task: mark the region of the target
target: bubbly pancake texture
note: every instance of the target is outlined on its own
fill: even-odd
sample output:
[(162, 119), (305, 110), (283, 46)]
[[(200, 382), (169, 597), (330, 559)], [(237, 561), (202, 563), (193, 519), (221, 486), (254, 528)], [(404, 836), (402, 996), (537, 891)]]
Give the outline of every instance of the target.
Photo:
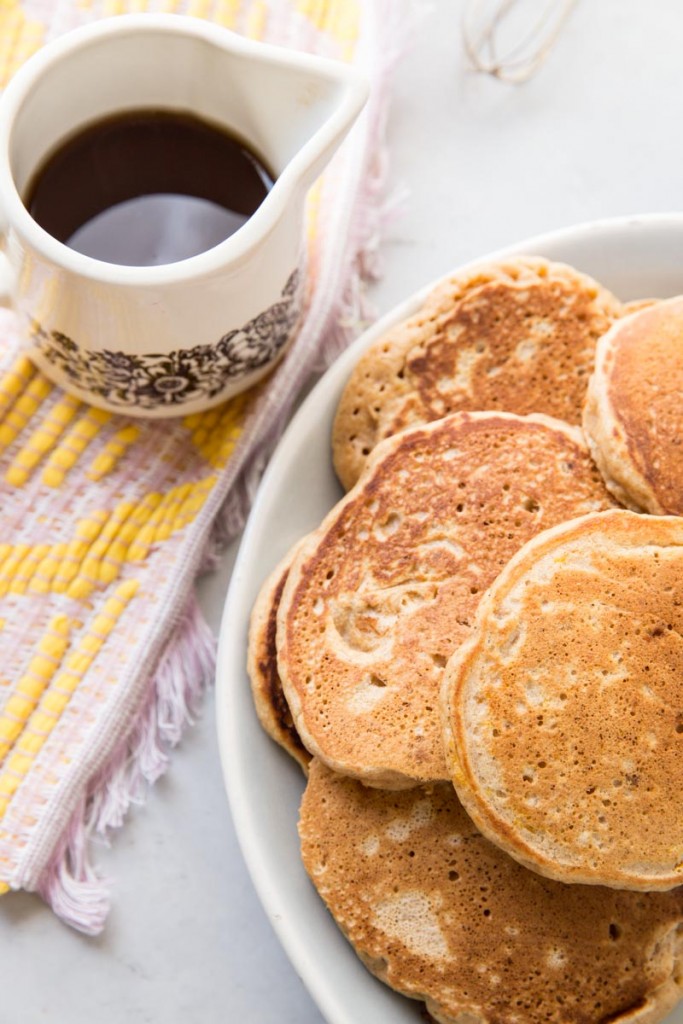
[(569, 518), (608, 507), (611, 501), (577, 429), (546, 417), (522, 417), (499, 413), (457, 414), (390, 438), (377, 447), (356, 487), (330, 512), (321, 525), (301, 546), (288, 577), (277, 617), (278, 665), (284, 691), (304, 745), (331, 767), (371, 784), (393, 788), (447, 778), (438, 709), (438, 696), (446, 660), (469, 633), (479, 598), (517, 549), (536, 533)]
[(335, 774), (314, 759), (302, 804), (299, 828), (305, 867), (337, 923), (366, 966), (384, 982), (411, 998), (424, 1000), (433, 1018), (445, 1024), (651, 1024), (664, 1018), (681, 996), (681, 919), (683, 912), (683, 892), (637, 894), (594, 886), (563, 885), (526, 870), (480, 834), (462, 808), (451, 786), (443, 783), (397, 793), (369, 789), (358, 782)]
[(622, 503), (632, 508), (658, 514), (683, 515), (683, 296), (645, 307), (616, 324), (597, 344), (595, 371), (590, 381), (584, 417), (584, 426), (592, 452), (609, 488)]
[(442, 696), (447, 756), (459, 798), (482, 831), (523, 864), (554, 879), (642, 890), (669, 889), (683, 882), (683, 521), (674, 517), (641, 516), (624, 510), (612, 510), (558, 526), (531, 541), (514, 557), (481, 602), (473, 635), (447, 665)]
[(393, 328), (366, 351), (354, 370), (340, 400), (333, 429), (334, 469), (347, 490), (357, 479), (368, 454), (379, 441), (411, 425), (428, 422), (456, 411), (499, 410), (520, 414), (543, 413), (578, 425), (588, 379), (592, 370), (596, 341), (621, 313), (621, 303), (595, 281), (568, 266), (533, 257), (520, 257), (450, 277), (433, 291), (418, 314)]
[(272, 572), (263, 584), (252, 610), (249, 631), (247, 666), (255, 706), (259, 720), (265, 731), (299, 763), (306, 774), (311, 756), (302, 743), (294, 724), (290, 710), (283, 692), (277, 664), (276, 635), (277, 612), (294, 553), (294, 548)]

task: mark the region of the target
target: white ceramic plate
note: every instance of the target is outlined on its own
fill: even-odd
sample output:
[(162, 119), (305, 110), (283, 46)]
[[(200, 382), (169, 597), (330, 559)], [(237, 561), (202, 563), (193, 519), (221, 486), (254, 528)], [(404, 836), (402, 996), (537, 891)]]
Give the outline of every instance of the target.
[[(390, 326), (417, 311), (428, 288), (422, 290), (390, 313), (348, 349), (316, 386), (295, 416), (274, 455), (260, 487), (236, 561), (221, 626), (217, 683), (218, 733), (226, 785), (242, 849), (263, 905), (293, 964), (330, 1024), (417, 1024), (420, 1005), (397, 995), (368, 974), (333, 922), (301, 867), (296, 826), (304, 782), (299, 767), (262, 732), (254, 712), (245, 664), (249, 612), (263, 579), (294, 542), (316, 526), (342, 493), (331, 466), (330, 429), (339, 394), (362, 350)], [(624, 300), (652, 296), (665, 297), (683, 292), (683, 215), (657, 215), (592, 223), (530, 240), (485, 258), (496, 259), (516, 253), (534, 254), (569, 263), (594, 277)], [(683, 1024), (683, 1008), (669, 1018), (670, 1024)]]

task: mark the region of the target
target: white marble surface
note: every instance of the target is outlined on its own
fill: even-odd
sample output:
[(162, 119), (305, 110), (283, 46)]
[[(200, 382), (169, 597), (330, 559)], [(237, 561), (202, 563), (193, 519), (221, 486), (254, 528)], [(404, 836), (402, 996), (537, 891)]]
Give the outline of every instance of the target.
[[(531, 83), (517, 88), (465, 72), (459, 33), (461, 1), (435, 0), (413, 34), (411, 51), (398, 64), (389, 133), (394, 181), (407, 183), (411, 193), (402, 215), (389, 226), (384, 241), (384, 279), (373, 291), (378, 312), (385, 311), (424, 283), (463, 262), (518, 239), (572, 223), (619, 214), (674, 210), (683, 207), (683, 136), (679, 125), (683, 98), (683, 10), (678, 0), (581, 0), (550, 60)], [(5, 897), (0, 904), (0, 1024), (92, 1024), (321, 1024), (322, 1019), (280, 948), (255, 896), (231, 825), (219, 767), (210, 694), (200, 721), (187, 734), (167, 775), (151, 793), (145, 808), (135, 809), (109, 849), (97, 853), (98, 864), (113, 879), (114, 907), (103, 936), (92, 941), (60, 924), (37, 898), (22, 894)], [(213, 627), (218, 627), (233, 551), (217, 573), (201, 581), (202, 600)]]

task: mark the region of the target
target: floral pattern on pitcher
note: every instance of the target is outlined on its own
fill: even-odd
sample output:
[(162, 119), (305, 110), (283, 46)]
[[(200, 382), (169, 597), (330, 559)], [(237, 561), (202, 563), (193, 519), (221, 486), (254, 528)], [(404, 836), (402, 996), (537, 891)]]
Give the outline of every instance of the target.
[(163, 354), (132, 355), (109, 350), (87, 351), (64, 333), (54, 330), (47, 331), (35, 320), (32, 325), (31, 341), (44, 357), (61, 370), (77, 387), (88, 391), (117, 406), (149, 409), (184, 404), (199, 399), (216, 397), (232, 381), (269, 364), (289, 341), (300, 315), (303, 295), (303, 275), (298, 268), (290, 276), (278, 301), (239, 328), (228, 331), (216, 344), (204, 344)]

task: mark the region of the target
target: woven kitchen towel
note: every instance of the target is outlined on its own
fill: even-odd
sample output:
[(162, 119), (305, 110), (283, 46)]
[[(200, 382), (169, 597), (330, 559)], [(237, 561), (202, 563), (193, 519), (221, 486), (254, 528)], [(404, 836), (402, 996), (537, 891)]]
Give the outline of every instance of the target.
[(128, 419), (86, 406), (49, 383), (21, 354), (11, 313), (0, 317), (0, 877), (0, 892), (22, 889), (39, 892), (61, 918), (84, 932), (95, 934), (104, 926), (110, 895), (91, 864), (88, 838), (120, 824), (127, 807), (162, 771), (214, 668), (214, 641), (199, 612), (193, 592), (194, 579), (215, 548), (240, 528), (261, 469), (304, 381), (345, 346), (360, 325), (362, 281), (370, 273), (380, 225), (384, 154), (381, 142), (387, 102), (387, 80), (405, 12), (390, 0), (2, 0), (0, 7), (0, 86), (40, 44), (76, 25), (105, 15), (164, 10), (212, 19), (249, 36), (355, 62), (371, 79), (371, 97), (362, 117), (309, 197), (308, 236), (311, 282), (303, 324), (284, 361), (263, 385), (206, 413), (160, 423)]

